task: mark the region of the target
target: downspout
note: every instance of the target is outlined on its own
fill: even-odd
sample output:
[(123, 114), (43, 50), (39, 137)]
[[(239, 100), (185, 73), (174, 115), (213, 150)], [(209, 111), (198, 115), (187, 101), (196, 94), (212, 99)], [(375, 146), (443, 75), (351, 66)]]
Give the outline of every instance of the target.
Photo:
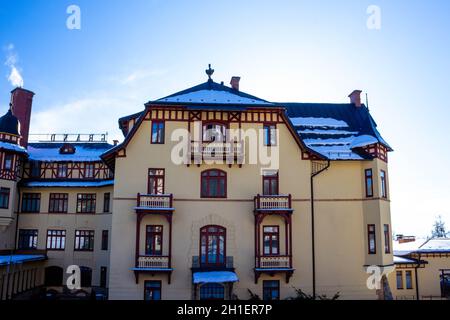
[(15, 252), (17, 250), (18, 236), (19, 220), (20, 202), (20, 190), (18, 186), (17, 188), (17, 197), (18, 195), (16, 218), (16, 223), (14, 241), (15, 241), (13, 247)]
[(314, 199), (314, 178), (330, 167), (330, 160), (327, 160), (327, 164), (322, 168), (316, 172), (312, 172), (310, 179), (311, 197), (311, 233), (312, 255), (312, 275), (313, 295), (313, 299), (317, 298), (316, 297), (316, 283), (315, 260), (315, 222)]
[(416, 300), (420, 300), (419, 295), (419, 287), (418, 274), (418, 270), (420, 266), (420, 253), (418, 256), (418, 262), (416, 266), (415, 267), (415, 275), (416, 291)]

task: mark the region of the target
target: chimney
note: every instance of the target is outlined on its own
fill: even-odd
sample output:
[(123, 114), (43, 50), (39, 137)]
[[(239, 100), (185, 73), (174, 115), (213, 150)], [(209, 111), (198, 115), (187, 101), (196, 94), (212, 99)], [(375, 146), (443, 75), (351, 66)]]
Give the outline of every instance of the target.
[(230, 84), (232, 88), (233, 89), (239, 91), (239, 85), (240, 77), (236, 76), (233, 76), (231, 79)]
[(20, 141), (20, 145), (26, 148), (28, 145), (29, 131), (31, 114), (32, 104), (34, 92), (18, 87), (11, 91), (11, 108), (13, 115), (17, 117), (19, 121), (20, 125), (20, 132), (21, 137)]
[(362, 91), (360, 90), (355, 90), (348, 96), (350, 99), (350, 103), (354, 104), (356, 108), (357, 107), (361, 107), (362, 106), (361, 99), (361, 95)]

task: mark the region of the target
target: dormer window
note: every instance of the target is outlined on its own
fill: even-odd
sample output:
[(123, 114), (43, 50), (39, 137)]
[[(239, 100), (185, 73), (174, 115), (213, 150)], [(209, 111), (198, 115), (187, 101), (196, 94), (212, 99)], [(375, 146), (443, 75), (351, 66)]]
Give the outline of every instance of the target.
[(69, 144), (65, 144), (60, 148), (59, 153), (62, 154), (74, 154), (76, 149), (75, 148), (73, 145)]

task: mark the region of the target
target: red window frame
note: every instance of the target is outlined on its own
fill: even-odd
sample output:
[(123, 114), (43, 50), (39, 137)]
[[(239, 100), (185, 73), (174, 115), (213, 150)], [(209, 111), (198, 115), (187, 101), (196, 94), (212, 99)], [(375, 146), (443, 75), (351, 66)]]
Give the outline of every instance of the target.
[(67, 213), (68, 211), (68, 193), (50, 193), (49, 200), (49, 213)]
[(266, 146), (276, 146), (277, 144), (277, 130), (276, 132), (277, 127), (276, 123), (264, 123), (263, 126), (263, 145)]
[(94, 193), (81, 193), (77, 194), (77, 204), (76, 213), (95, 214), (96, 212), (96, 194)]
[(148, 194), (164, 194), (165, 184), (165, 169), (161, 168), (150, 168), (148, 171)]
[[(270, 225), (268, 226), (263, 226), (263, 255), (266, 256), (276, 256), (280, 255), (280, 233), (279, 226), (274, 225)], [(266, 236), (270, 237), (269, 238), (269, 252), (266, 252)], [(270, 229), (268, 228), (273, 228), (277, 231), (266, 231), (266, 229)], [(276, 246), (272, 245), (276, 240)], [(276, 252), (274, 252), (275, 250), (274, 249), (276, 248)]]
[[(201, 266), (217, 266), (226, 265), (226, 228), (218, 225), (208, 225), (200, 228), (200, 247), (199, 258)], [(213, 249), (212, 254), (209, 254), (211, 246)], [(223, 243), (223, 252), (221, 252), (221, 243)], [(215, 257), (215, 261), (210, 261), (211, 257)], [(214, 243), (216, 247), (214, 249)]]
[[(279, 193), (279, 173), (277, 170), (276, 174), (269, 174), (269, 172), (263, 172), (262, 181), (262, 187), (263, 195), (278, 195)], [(265, 186), (267, 181), (269, 189), (270, 190), (266, 190)], [(275, 187), (274, 189), (272, 182), (275, 181)]]
[(66, 234), (66, 230), (47, 230), (46, 248), (47, 250), (56, 251), (61, 251), (65, 250)]
[[(163, 250), (163, 226), (161, 225), (147, 225), (146, 228), (145, 254), (151, 256), (162, 256)], [(155, 250), (158, 237), (159, 237), (160, 244), (160, 248), (159, 250)], [(151, 242), (151, 246), (147, 245)]]
[[(227, 138), (227, 129), (229, 128), (229, 124), (225, 122), (215, 121), (204, 121), (202, 125), (202, 141), (205, 142), (225, 142)], [(215, 126), (213, 125), (221, 127), (220, 128), (220, 130), (222, 135), (222, 139), (217, 140), (212, 138), (216, 136), (214, 134), (210, 137), (206, 137), (207, 130), (211, 130), (206, 128), (208, 126)]]
[(39, 213), (40, 211), (41, 198), (41, 194), (39, 193), (23, 193), (22, 195), (21, 212), (24, 213)]
[[(93, 163), (85, 163), (84, 168), (84, 178), (88, 178), (93, 179), (95, 176), (95, 164)], [(90, 173), (89, 175), (87, 174)]]
[[(3, 165), (3, 169), (7, 171), (13, 171), (14, 167), (14, 155), (12, 154), (6, 153), (4, 154)], [(7, 168), (7, 163), (9, 163), (8, 167)]]
[(384, 224), (384, 241), (385, 253), (389, 254), (391, 253), (390, 236), (390, 228), (389, 224)]
[[(151, 130), (151, 144), (164, 144), (165, 142), (165, 121), (159, 120), (154, 120), (152, 121)], [(156, 133), (156, 135), (153, 134)]]
[(383, 198), (387, 198), (388, 193), (387, 188), (387, 176), (385, 171), (384, 170), (380, 170), (381, 189), (381, 197)]
[(67, 178), (68, 176), (68, 164), (66, 163), (57, 163), (57, 175), (56, 173), (57, 178)]
[(372, 169), (366, 169), (365, 172), (365, 187), (366, 197), (373, 197), (373, 173)]
[[(368, 254), (376, 254), (376, 229), (375, 224), (368, 224), (367, 228), (368, 236)], [(373, 248), (372, 248), (371, 244), (373, 241)]]
[[(217, 169), (210, 169), (201, 172), (201, 198), (227, 198), (227, 174), (225, 171)], [(217, 188), (216, 195), (213, 195), (211, 181), (213, 180), (217, 180), (216, 183)], [(223, 185), (223, 190), (221, 190), (221, 185)], [(213, 172), (218, 174), (212, 175)]]

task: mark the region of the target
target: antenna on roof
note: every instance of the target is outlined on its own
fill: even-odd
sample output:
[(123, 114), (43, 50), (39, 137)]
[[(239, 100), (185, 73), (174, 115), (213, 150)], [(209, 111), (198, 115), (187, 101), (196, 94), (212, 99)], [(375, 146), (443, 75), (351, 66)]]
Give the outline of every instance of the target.
[(214, 72), (214, 69), (211, 69), (211, 64), (209, 64), (208, 67), (209, 68), (205, 70), (205, 71), (209, 78), (209, 79), (207, 80), (212, 81), (211, 75), (212, 76)]

